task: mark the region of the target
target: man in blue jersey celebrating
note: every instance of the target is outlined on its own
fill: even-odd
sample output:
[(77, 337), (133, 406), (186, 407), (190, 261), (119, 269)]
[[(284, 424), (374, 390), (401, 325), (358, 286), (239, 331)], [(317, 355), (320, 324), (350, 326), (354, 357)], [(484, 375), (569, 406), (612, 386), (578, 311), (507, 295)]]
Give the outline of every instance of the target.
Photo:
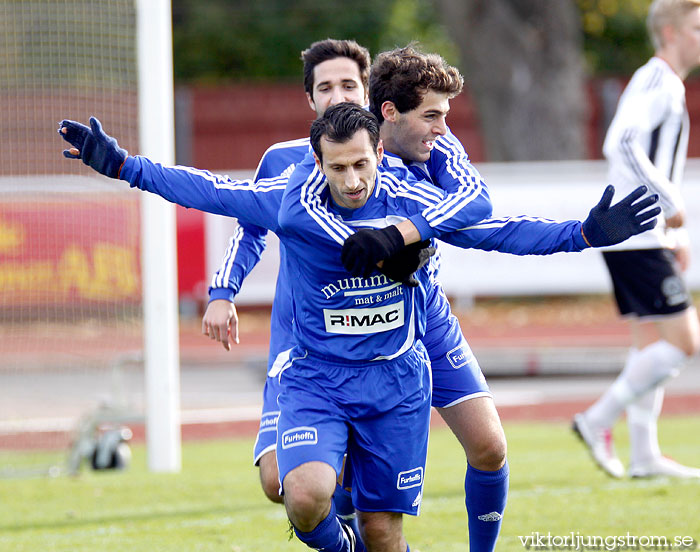
[[(301, 182), (296, 171), (287, 187), (280, 212), (279, 223), (286, 232), (297, 232), (287, 247), (296, 252), (287, 257), (288, 269), (296, 281), (317, 279), (319, 264), (307, 252), (320, 245), (333, 248), (367, 232), (385, 232), (397, 215), (406, 217), (399, 225), (415, 220), (416, 215), (439, 210), (447, 198), (443, 196), (429, 202), (419, 199), (422, 191), (418, 185), (409, 189), (403, 188), (405, 182), (377, 176), (375, 160), (382, 162), (383, 147), (366, 122), (361, 125), (363, 110), (349, 104), (341, 104), (330, 109), (312, 125), (311, 138), (318, 169), (328, 180), (327, 186), (315, 172)], [(306, 362), (322, 371), (328, 356), (315, 357), (302, 343), (312, 346), (321, 338), (329, 354), (335, 349), (328, 336), (318, 333), (305, 337), (305, 329), (295, 323), (294, 330), (298, 344), (292, 355), (294, 360), (289, 372), (282, 375), (282, 392), (279, 398), (281, 410), (278, 432), (282, 440), (277, 447), (281, 481), (295, 482), (296, 496), (302, 495), (304, 507), (314, 503), (315, 511), (325, 511), (336, 472), (327, 470), (332, 461), (316, 462), (318, 452), (285, 453), (285, 436), (299, 430), (290, 426), (310, 419), (314, 423), (334, 423), (332, 413), (318, 408), (327, 393), (308, 389)], [(392, 425), (393, 415), (407, 405), (391, 402), (393, 411), (387, 414), (390, 425), (370, 423), (369, 433), (357, 432), (369, 450), (356, 450), (353, 444), (355, 426), (351, 426), (347, 456), (354, 476), (353, 500), (361, 516), (364, 537), (369, 549), (373, 541), (382, 543), (381, 550), (404, 550), (400, 535), (401, 517), (397, 512), (413, 513), (409, 510), (376, 511), (378, 506), (365, 498), (369, 482), (372, 495), (382, 488), (382, 468), (392, 456), (386, 436), (402, 438), (395, 433), (384, 434)], [(337, 288), (321, 279), (313, 288), (341, 292), (345, 285), (348, 308), (337, 310), (323, 309), (326, 331), (349, 335), (368, 334), (375, 324), (381, 333), (396, 320), (405, 320), (399, 302), (384, 306), (382, 299), (394, 300), (395, 294), (377, 295), (371, 277), (378, 272), (376, 265), (362, 277), (339, 279)], [(309, 321), (323, 305), (323, 299), (329, 299), (329, 292), (324, 291), (324, 297), (302, 294), (302, 305), (295, 306), (295, 315)], [(469, 524), (472, 550), (491, 550), (495, 545), (495, 537), (477, 525)], [(417, 271), (428, 304), (444, 301), (444, 295), (432, 293), (437, 286), (430, 268)], [(600, 242), (611, 237), (598, 226), (583, 223), (581, 234), (584, 241)], [(347, 224), (364, 229), (355, 232), (342, 228), (338, 215), (354, 217)], [(342, 393), (339, 405), (348, 399), (354, 407), (358, 396), (366, 396), (366, 390), (358, 388), (352, 399)], [(480, 521), (499, 521), (500, 517), (492, 513), (478, 515)], [(386, 354), (375, 357), (374, 361), (397, 358), (391, 346)], [(482, 477), (480, 481), (498, 495), (498, 486)], [(346, 407), (342, 405), (337, 412), (340, 421), (347, 420)], [(325, 476), (325, 493), (319, 491), (324, 470), (328, 472)], [(407, 472), (419, 482), (422, 478), (415, 469)], [(642, 211), (656, 200), (648, 199), (640, 206)], [(338, 469), (343, 450), (334, 457)], [(360, 420), (366, 420), (366, 411), (360, 410)], [(401, 471), (397, 485), (400, 490), (403, 480)], [(392, 489), (390, 476), (383, 484)], [(429, 321), (431, 310), (429, 306), (424, 313)], [(385, 400), (378, 394), (370, 402)], [(324, 193), (329, 193), (333, 201), (324, 200)], [(442, 239), (453, 240), (448, 234), (442, 233)], [(288, 505), (295, 502), (294, 498), (284, 499)], [(391, 546), (392, 542), (400, 542), (398, 549)], [(641, 197), (643, 191), (637, 191), (634, 199)], [(613, 196), (610, 190), (603, 204)], [(351, 308), (359, 304), (370, 308)], [(381, 343), (374, 351), (379, 352), (383, 348)], [(415, 337), (425, 333), (417, 329)], [(380, 230), (366, 230), (379, 225)], [(420, 492), (413, 505), (420, 502)], [(369, 289), (363, 292), (363, 281)], [(504, 502), (502, 494), (495, 499)], [(409, 344), (405, 341), (402, 350)]]
[[(430, 225), (439, 225), (440, 232), (466, 227), (490, 215), (491, 207), (486, 186), (457, 139), (446, 129), (445, 121), (450, 99), (462, 92), (463, 80), (457, 69), (446, 64), (440, 56), (423, 54), (410, 47), (381, 54), (373, 66), (370, 77), (378, 92), (371, 97), (378, 106), (390, 100), (398, 107), (381, 126), (382, 138), (390, 146), (385, 157), (391, 166), (401, 166), (403, 162), (420, 164), (424, 172), (417, 173), (448, 192), (449, 197), (425, 216), (420, 212), (397, 228), (417, 242), (417, 225), (428, 238), (437, 234)], [(435, 403), (467, 453), (472, 468), (467, 481), (473, 505), (468, 511), (471, 524), (478, 522), (478, 517), (496, 512), (488, 519), (499, 518), (503, 512), (508, 483), (505, 462), (505, 438), (486, 382), (442, 291), (438, 289), (439, 306), (432, 312), (428, 329), (428, 351), (435, 371), (439, 369), (441, 376), (434, 380)], [(319, 117), (327, 107), (344, 99), (366, 104), (367, 66), (355, 43), (328, 40), (316, 43), (303, 53), (305, 87), (310, 104)], [(272, 311), (270, 352), (260, 428), (255, 446), (255, 462), (259, 463), (262, 486), (270, 500), (280, 501), (275, 453), (279, 369), (287, 359), (291, 346), (288, 279), (282, 273), (278, 279)], [(237, 323), (233, 300), (244, 278), (256, 263), (264, 246), (264, 232), (243, 222), (232, 239), (221, 268), (213, 278), (209, 304), (203, 320), (203, 332), (222, 342), (227, 349), (235, 339)], [(280, 175), (306, 154), (307, 140), (297, 140), (272, 146), (264, 155), (255, 176), (256, 180)], [(492, 548), (498, 535), (500, 519), (483, 524), (487, 531), (472, 529), (471, 545), (480, 550)], [(404, 131), (409, 125), (393, 123), (395, 118), (403, 116), (406, 120), (427, 121), (427, 128), (419, 134)], [(317, 99), (320, 93), (331, 90), (335, 82), (336, 94)], [(282, 245), (280, 252), (283, 267), (286, 248)], [(386, 84), (393, 74), (395, 80), (391, 88)], [(338, 487), (339, 507), (344, 491)], [(328, 78), (328, 68), (333, 69), (334, 79)], [(360, 92), (359, 81), (363, 83), (364, 101)], [(341, 85), (345, 82), (353, 83), (352, 89)]]
[(353, 475), (353, 501), (360, 513), (363, 539), (368, 549), (402, 552), (408, 549), (401, 527), (402, 513), (418, 514), (422, 496), (430, 407), (430, 379), (427, 355), (419, 340), (425, 329), (426, 290), (431, 286), (427, 267), (415, 274), (420, 285), (414, 288), (391, 282), (376, 270), (366, 278), (351, 278), (340, 261), (342, 243), (355, 225), (382, 224), (389, 214), (406, 207), (408, 215), (416, 201), (397, 200), (395, 181), (377, 179), (377, 165), (382, 156), (377, 120), (357, 105), (345, 103), (330, 108), (312, 125), (311, 138), (317, 167), (307, 176), (295, 170), (285, 192), (278, 218), (287, 252), (286, 271), (301, 287), (293, 291), (295, 347), (291, 354), (291, 363), (281, 374), (280, 414), (278, 429), (277, 455), (287, 511), (299, 538), (312, 548), (330, 551), (339, 534), (331, 500), (346, 450)]
[[(429, 414), (430, 386), (427, 355), (420, 341), (425, 332), (426, 318), (437, 299), (431, 266), (416, 271), (414, 286), (392, 281), (375, 269), (364, 278), (352, 277), (341, 263), (342, 246), (356, 229), (385, 228), (397, 219), (407, 219), (444, 201), (445, 193), (428, 183), (416, 180), (408, 170), (376, 171), (383, 155), (376, 117), (354, 104), (344, 103), (329, 109), (312, 127), (312, 142), (317, 159), (306, 158), (296, 169), (286, 187), (273, 179), (256, 183), (232, 180), (184, 167), (164, 167), (142, 157), (131, 157), (103, 132), (97, 119), (91, 118), (91, 129), (73, 121), (62, 121), (59, 132), (72, 146), (63, 155), (79, 159), (104, 175), (129, 181), (131, 185), (187, 206), (254, 221), (278, 233), (288, 250), (285, 269), (294, 282), (293, 305), (295, 347), (282, 373), (277, 450), (286, 508), (300, 539), (312, 548), (329, 551), (354, 549), (354, 534), (338, 522), (331, 499), (346, 449), (353, 474), (353, 501), (360, 512), (367, 549), (403, 552), (408, 549), (401, 530), (401, 513), (418, 514), (421, 500)], [(610, 244), (649, 228), (659, 209), (649, 209), (656, 199), (637, 200), (644, 191), (638, 191), (611, 208), (611, 189), (582, 225), (579, 221), (546, 224), (549, 241), (548, 251), (581, 249), (586, 241), (594, 245)], [(503, 237), (491, 224), (441, 236), (459, 246), (501, 250), (513, 236), (509, 228)], [(541, 244), (542, 226), (538, 221), (510, 221), (527, 228), (521, 233)], [(522, 252), (524, 245), (506, 245), (505, 250)], [(551, 228), (562, 230), (562, 235), (552, 236)]]
[[(396, 247), (476, 223), (490, 215), (491, 209), (485, 185), (459, 142), (445, 125), (450, 99), (462, 91), (462, 76), (439, 56), (424, 54), (408, 47), (380, 54), (372, 67), (370, 78), (370, 107), (381, 122), (381, 137), (385, 145), (384, 166), (401, 167), (405, 163), (418, 178), (428, 180), (449, 193), (448, 197), (440, 204), (386, 229)], [(505, 437), (487, 385), (442, 291), (439, 287), (435, 293), (440, 300), (429, 316), (425, 343), (432, 363), (433, 379), (433, 402), (464, 448), (468, 461), (465, 485), (471, 544), (474, 550), (491, 550), (495, 545), (506, 500), (508, 473), (505, 457), (506, 446)], [(276, 398), (279, 393), (278, 372), (288, 357), (291, 341), (289, 329), (287, 277), (279, 277), (272, 315), (272, 336), (261, 424), (255, 448), (255, 461), (259, 462), (261, 481), (270, 500), (279, 501), (277, 468), (274, 456), (278, 410)], [(204, 317), (203, 330), (230, 348), (229, 326), (236, 323), (233, 298), (245, 276), (257, 261), (262, 247), (254, 246), (254, 233), (243, 223), (244, 232), (235, 235), (221, 269), (213, 279), (210, 304)], [(333, 40), (314, 44), (304, 53), (306, 94), (319, 116), (332, 102), (311, 101), (319, 91), (308, 77), (337, 62), (350, 51), (334, 48)], [(299, 140), (275, 145), (266, 152), (256, 174), (257, 179), (281, 174), (304, 155), (307, 141)], [(309, 70), (312, 61), (319, 58), (318, 54), (309, 55), (323, 44), (323, 53), (338, 56)], [(352, 55), (357, 65), (344, 63), (356, 82), (363, 73), (362, 59)], [(348, 268), (359, 258), (364, 263), (360, 271), (365, 272), (378, 258), (367, 260), (350, 251)], [(320, 89), (326, 89), (328, 79), (317, 78)], [(285, 251), (282, 245), (281, 252), (283, 266)]]

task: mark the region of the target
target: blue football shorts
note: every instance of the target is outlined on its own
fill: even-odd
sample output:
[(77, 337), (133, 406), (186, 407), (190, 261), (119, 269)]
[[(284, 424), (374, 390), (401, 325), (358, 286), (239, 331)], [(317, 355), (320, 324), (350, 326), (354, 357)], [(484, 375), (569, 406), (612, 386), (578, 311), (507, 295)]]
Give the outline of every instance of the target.
[(259, 464), (260, 458), (268, 452), (275, 451), (277, 438), (277, 426), (279, 415), (279, 408), (277, 400), (281, 390), (281, 386), (279, 376), (285, 366), (289, 361), (290, 355), (292, 348), (282, 351), (275, 356), (273, 361), (269, 367), (263, 391), (263, 399), (262, 410), (259, 429), (254, 447), (254, 461), (255, 465)]
[(294, 350), (291, 364), (280, 374), (282, 388), (278, 398), (280, 413), (278, 422), (277, 457), (283, 492), (285, 478), (290, 471), (306, 462), (319, 461), (329, 464), (339, 475), (346, 450), (352, 474), (352, 496), (355, 507), (362, 511), (388, 511), (419, 515), (427, 451), (430, 411), (430, 374), (427, 355), (422, 345), (418, 343), (404, 355), (389, 361), (361, 363), (343, 363)]
[[(484, 396), (492, 396), (477, 360), (463, 335), (457, 319), (451, 312), (448, 301), (440, 285), (436, 284), (432, 299), (437, 306), (428, 316), (426, 334), (422, 340), (430, 357), (432, 376), (432, 406), (439, 408), (447, 408), (473, 398)], [(261, 457), (268, 452), (275, 450), (277, 435), (277, 422), (279, 415), (278, 397), (281, 391), (279, 375), (288, 361), (291, 349), (286, 349), (276, 355), (270, 365), (263, 392), (263, 404), (259, 430), (254, 448), (254, 461), (257, 466)], [(294, 340), (291, 336), (281, 342), (285, 346)]]
[(492, 396), (477, 360), (463, 335), (457, 319), (451, 312), (447, 299), (441, 286), (437, 282), (431, 300), (437, 304), (437, 308), (429, 310), (425, 335), (422, 339), (430, 358), (433, 384), (432, 393), (432, 406), (439, 408), (447, 408), (473, 398), (484, 396)]

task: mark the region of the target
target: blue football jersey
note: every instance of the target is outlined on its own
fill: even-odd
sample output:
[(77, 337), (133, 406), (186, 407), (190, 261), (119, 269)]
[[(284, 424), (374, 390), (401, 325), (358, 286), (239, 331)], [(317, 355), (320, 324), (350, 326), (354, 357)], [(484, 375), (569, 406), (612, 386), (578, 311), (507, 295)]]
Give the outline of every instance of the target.
[[(372, 358), (381, 359), (398, 355), (423, 334), (426, 304), (423, 289), (430, 284), (428, 268), (417, 274), (422, 286), (409, 289), (376, 272), (370, 279), (353, 279), (340, 263), (340, 250), (345, 239), (359, 226), (383, 227), (411, 217), (445, 201), (446, 193), (424, 181), (417, 181), (405, 167), (378, 170), (375, 196), (379, 197), (356, 210), (340, 209), (329, 201), (325, 177), (316, 169), (312, 156), (308, 154), (305, 160), (296, 166), (292, 180), (301, 200), (287, 199), (289, 209), (280, 208), (289, 180), (287, 175), (257, 180), (236, 180), (189, 167), (165, 166), (139, 156), (126, 158), (120, 177), (134, 187), (157, 194), (180, 205), (227, 216), (261, 226), (278, 234), (286, 249), (285, 269), (291, 270), (277, 284), (297, 291), (293, 308), (295, 342), (319, 350), (320, 354), (348, 359), (366, 359), (375, 352)], [(477, 224), (442, 236), (455, 245), (520, 254), (546, 254), (558, 251), (577, 251), (584, 248), (579, 221), (556, 222), (526, 217), (514, 217)], [(294, 246), (294, 260), (289, 260), (289, 244)], [(280, 320), (280, 331), (289, 323), (290, 318)], [(317, 255), (310, 254), (304, 247), (316, 251)]]

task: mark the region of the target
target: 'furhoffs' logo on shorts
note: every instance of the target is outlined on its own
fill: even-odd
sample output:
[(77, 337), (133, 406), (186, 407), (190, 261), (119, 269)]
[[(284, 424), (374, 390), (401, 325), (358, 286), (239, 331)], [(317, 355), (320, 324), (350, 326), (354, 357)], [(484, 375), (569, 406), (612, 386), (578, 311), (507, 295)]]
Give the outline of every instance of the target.
[(473, 357), (472, 352), (467, 343), (462, 343), (462, 344), (448, 352), (446, 355), (450, 363), (454, 369), (458, 369), (466, 365), (472, 361)]
[(272, 431), (276, 431), (279, 417), (280, 413), (279, 411), (275, 411), (271, 412), (264, 412), (261, 417), (259, 431), (261, 432)]
[(398, 474), (397, 487), (399, 490), (404, 489), (408, 489), (414, 487), (421, 486), (423, 482), (423, 468), (419, 467), (408, 471), (401, 472)]
[(297, 446), (306, 445), (312, 445), (317, 444), (318, 440), (317, 432), (316, 428), (310, 427), (298, 427), (285, 431), (282, 435), (282, 448), (286, 449)]

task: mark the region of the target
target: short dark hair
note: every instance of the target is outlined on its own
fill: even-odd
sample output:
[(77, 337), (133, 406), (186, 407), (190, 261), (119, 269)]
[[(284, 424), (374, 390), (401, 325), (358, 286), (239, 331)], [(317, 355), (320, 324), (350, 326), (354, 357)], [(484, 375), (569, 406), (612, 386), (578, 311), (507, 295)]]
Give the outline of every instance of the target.
[(427, 54), (419, 51), (412, 44), (408, 46), (379, 54), (371, 67), (369, 88), (370, 110), (382, 124), (384, 119), (381, 113), (382, 104), (387, 101), (393, 102), (400, 113), (404, 113), (418, 107), (428, 91), (444, 93), (453, 98), (461, 92), (463, 87), (463, 78), (458, 69), (449, 65), (439, 54)]
[(324, 40), (315, 42), (308, 48), (301, 53), (301, 58), (303, 62), (304, 86), (307, 93), (312, 95), (314, 83), (314, 69), (319, 63), (341, 57), (346, 57), (356, 62), (360, 75), (363, 86), (367, 91), (369, 84), (369, 74), (371, 58), (368, 50), (353, 40), (340, 40), (328, 38)]
[(320, 161), (322, 161), (322, 153), (320, 144), (322, 136), (333, 142), (342, 143), (349, 141), (359, 131), (363, 129), (367, 130), (373, 150), (376, 151), (379, 143), (379, 124), (375, 116), (365, 109), (351, 102), (343, 102), (328, 108), (322, 117), (318, 118), (311, 124), (310, 139), (313, 150)]

